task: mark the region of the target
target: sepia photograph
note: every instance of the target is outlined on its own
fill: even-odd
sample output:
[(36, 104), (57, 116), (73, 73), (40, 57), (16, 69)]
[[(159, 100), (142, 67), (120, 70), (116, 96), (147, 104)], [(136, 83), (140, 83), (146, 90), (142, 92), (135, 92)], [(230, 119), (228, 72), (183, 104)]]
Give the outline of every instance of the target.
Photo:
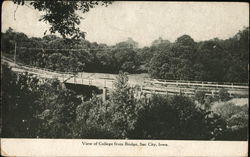
[[(243, 2), (196, 2), (132, 1), (105, 1), (43, 0), (30, 1), (22, 0), (10, 0), (2, 2), (1, 41), (1, 114), (0, 129), (1, 139), (31, 139), (40, 140), (49, 139), (72, 140), (87, 139), (99, 140), (96, 144), (100, 146), (111, 146), (148, 147), (167, 148), (174, 139), (180, 143), (187, 141), (203, 141), (211, 143), (218, 141), (237, 142), (247, 142), (249, 137), (248, 133), (249, 91), (249, 3)], [(95, 142), (80, 141), (81, 146), (95, 145)], [(1, 154), (8, 156), (2, 152), (7, 152), (2, 145)], [(147, 142), (136, 143), (139, 139)], [(171, 141), (164, 144), (164, 140)]]

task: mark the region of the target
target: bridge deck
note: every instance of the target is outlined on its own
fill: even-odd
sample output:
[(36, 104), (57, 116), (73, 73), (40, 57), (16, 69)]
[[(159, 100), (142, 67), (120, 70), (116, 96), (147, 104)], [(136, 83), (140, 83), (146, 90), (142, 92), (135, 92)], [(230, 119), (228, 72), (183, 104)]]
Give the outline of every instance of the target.
[[(146, 78), (140, 79), (136, 79), (130, 78), (128, 82), (131, 86), (135, 87), (136, 86), (145, 93), (159, 93), (164, 94), (179, 93), (183, 93), (189, 95), (193, 95), (197, 90), (206, 92), (207, 95), (212, 95), (217, 93), (222, 87), (228, 90), (230, 94), (237, 95), (248, 95), (248, 88), (249, 88), (248, 84), (230, 83), (209, 82), (195, 81), (159, 80)], [(108, 74), (92, 73), (80, 73), (76, 74), (70, 73), (55, 72), (55, 71), (41, 69), (39, 68), (21, 65), (16, 65), (10, 60), (3, 58), (1, 62), (7, 62), (11, 66), (13, 71), (21, 73), (26, 72), (36, 75), (41, 78), (57, 78), (60, 82), (64, 82), (76, 84), (80, 84), (84, 85), (95, 86), (99, 88), (103, 88), (106, 87), (110, 89), (114, 89), (113, 82), (116, 80), (114, 79), (116, 75), (112, 75), (108, 78), (105, 76)]]

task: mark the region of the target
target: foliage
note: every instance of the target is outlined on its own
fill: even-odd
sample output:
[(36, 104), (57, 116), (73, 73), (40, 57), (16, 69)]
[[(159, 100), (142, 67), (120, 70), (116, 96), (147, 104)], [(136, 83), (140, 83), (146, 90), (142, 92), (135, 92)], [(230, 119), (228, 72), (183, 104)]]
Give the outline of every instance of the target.
[(147, 49), (145, 47), (145, 52), (141, 53), (142, 58), (146, 58), (149, 61), (147, 58), (152, 58), (148, 66), (150, 75), (155, 78), (167, 79), (188, 80), (212, 81), (229, 82), (248, 82), (248, 77), (249, 49), (249, 27), (247, 27), (237, 33), (234, 37), (224, 40), (215, 39), (206, 41), (199, 42), (195, 42), (190, 36), (186, 35), (181, 36), (173, 43), (169, 43), (167, 48), (162, 49), (153, 42), (153, 46)]
[(191, 37), (187, 35), (183, 35), (177, 39), (175, 43), (171, 44), (167, 43), (167, 48), (165, 45), (164, 49), (159, 49), (158, 53), (154, 56), (150, 62), (149, 71), (152, 77), (156, 78), (167, 79), (171, 79), (192, 80), (193, 78), (192, 64), (195, 53), (194, 49), (195, 45), (194, 41)]
[[(3, 37), (2, 43), (5, 45), (2, 50), (5, 56), (13, 56), (15, 47), (15, 42), (17, 43), (17, 47), (16, 52), (18, 61), (28, 65), (37, 66), (41, 68), (45, 68), (58, 71), (67, 72), (79, 72), (83, 71), (90, 72), (100, 72), (117, 73), (121, 70), (127, 72), (134, 73), (138, 71), (140, 63), (138, 57), (136, 48), (138, 43), (137, 43), (130, 38), (128, 40), (109, 47), (104, 44), (91, 43), (85, 40), (82, 40), (78, 43), (72, 44), (68, 44), (64, 43), (63, 39), (58, 37), (54, 35), (47, 35), (42, 38), (28, 38), (27, 36), (19, 35), (23, 33), (14, 32), (11, 27), (5, 32), (7, 33), (2, 33)], [(15, 36), (20, 36), (20, 40)]]
[(212, 109), (214, 112), (220, 114), (223, 119), (227, 122), (227, 128), (219, 138), (220, 139), (239, 140), (247, 140), (248, 124), (248, 106), (246, 105), (242, 106), (238, 106), (230, 102), (222, 102), (218, 104), (213, 106)]
[(191, 80), (225, 82), (248, 82), (248, 73), (249, 53), (248, 44), (249, 28), (245, 28), (233, 37), (225, 40), (216, 39), (199, 42), (195, 42), (190, 36), (186, 35), (179, 37), (176, 41), (172, 43), (166, 40), (160, 38), (154, 41), (150, 47), (138, 48), (138, 43), (131, 39), (115, 44), (117, 45), (110, 46), (103, 44), (92, 43), (86, 40), (82, 40), (78, 43), (64, 43), (62, 38), (52, 35), (47, 35), (42, 38), (28, 38), (25, 34), (13, 31), (10, 27), (5, 33), (2, 33), (2, 51), (4, 55), (13, 56), (16, 42), (17, 44), (17, 59), (23, 63), (31, 65), (58, 71), (79, 72), (83, 71), (90, 72), (118, 73), (121, 71), (132, 73), (148, 72), (153, 78), (181, 80)]
[(197, 91), (196, 91), (194, 96), (194, 100), (197, 101), (197, 106), (201, 108), (209, 111), (211, 108), (212, 103), (218, 101), (218, 96), (210, 96), (212, 95), (207, 96), (204, 91), (199, 91), (201, 90)]
[(196, 93), (195, 91), (195, 96), (194, 96), (197, 101), (201, 104), (204, 104), (205, 103), (205, 99), (206, 97), (205, 92), (201, 91), (197, 91)]
[[(128, 138), (133, 139), (165, 139), (212, 140), (247, 140), (248, 106), (237, 106), (233, 104), (221, 102), (225, 104), (212, 107), (211, 111), (207, 109), (203, 109), (197, 106), (193, 100), (184, 96), (168, 96), (154, 95), (151, 97), (138, 99), (134, 98), (135, 90), (128, 85), (128, 78), (125, 73), (120, 73), (116, 81), (114, 91), (111, 92), (107, 101), (103, 102), (100, 97), (95, 95), (88, 101), (82, 102), (74, 92), (63, 87), (58, 80), (41, 80), (30, 74), (15, 74), (7, 65), (3, 64), (2, 69), (2, 137), (58, 138), (120, 138), (124, 139)], [(206, 99), (204, 103), (209, 103)]]
[(224, 89), (220, 89), (218, 94), (219, 100), (223, 101), (227, 101), (230, 100), (230, 96), (227, 90), (223, 88)]
[(54, 80), (49, 80), (45, 82), (47, 83), (41, 85), (39, 89), (41, 93), (43, 93), (42, 97), (40, 99), (40, 104), (43, 108), (42, 107), (42, 112), (39, 113), (38, 116), (42, 123), (41, 122), (40, 128), (39, 137), (62, 138), (68, 138), (72, 137), (72, 128), (76, 119), (76, 108), (81, 102), (81, 100), (77, 97), (75, 93), (69, 90), (62, 88), (61, 84), (58, 81)]
[(55, 80), (47, 80), (43, 81), (30, 74), (16, 74), (12, 72), (10, 68), (6, 65), (2, 65), (2, 83), (2, 104), (2, 121), (3, 125), (2, 134), (3, 137), (30, 137), (34, 138), (39, 137), (54, 138), (65, 137), (71, 137), (71, 128), (73, 124), (76, 117), (75, 112), (75, 108), (82, 102), (76, 96), (73, 92), (63, 88), (59, 82)]
[(225, 126), (225, 124), (218, 115), (211, 113), (196, 107), (196, 106), (192, 100), (186, 97), (180, 96), (168, 96), (166, 97), (157, 95), (153, 95), (153, 96), (148, 103), (146, 103), (139, 113), (138, 118), (136, 125), (136, 131), (134, 134), (134, 138), (151, 139), (177, 139), (181, 140), (186, 139), (201, 139), (206, 140), (210, 139), (215, 138), (220, 135)]
[[(49, 30), (52, 33), (58, 32), (63, 38), (71, 37), (71, 40), (85, 38), (85, 32), (81, 32), (77, 25), (79, 25), (81, 21), (79, 21), (83, 18), (77, 14), (77, 11), (84, 13), (88, 12), (92, 8), (99, 5), (103, 5), (107, 6), (113, 2), (109, 1), (74, 1), (69, 0), (59, 1), (51, 0), (53, 1), (40, 0), (32, 1), (28, 2), (23, 0), (13, 0), (14, 3), (19, 5), (23, 5), (25, 4), (30, 6), (37, 10), (46, 13), (40, 17), (39, 21), (43, 21), (47, 23), (48, 22), (51, 26)], [(46, 32), (43, 33), (46, 34)]]
[(128, 77), (125, 73), (120, 73), (118, 76), (116, 81), (114, 85), (115, 86), (115, 90), (111, 93), (110, 100), (110, 114), (113, 115), (111, 121), (111, 125), (115, 128), (113, 129), (116, 134), (117, 138), (124, 138), (128, 137), (129, 133), (134, 129), (136, 120), (136, 100), (134, 97), (134, 91), (128, 84)]
[(115, 86), (115, 90), (111, 93), (109, 101), (104, 102), (99, 98), (95, 96), (89, 101), (83, 103), (77, 107), (77, 128), (75, 132), (76, 137), (85, 138), (128, 138), (130, 133), (133, 131), (136, 118), (136, 101), (133, 95), (134, 95), (132, 89), (127, 85), (128, 78), (125, 73), (120, 73), (116, 81)]
[(79, 105), (76, 110), (77, 116), (76, 122), (74, 130), (74, 137), (79, 138), (114, 138), (114, 134), (111, 130), (110, 120), (112, 119), (112, 115), (110, 114), (109, 109), (110, 104), (106, 102), (104, 102), (99, 98), (95, 96), (92, 96), (94, 97), (90, 100)]
[(18, 75), (14, 74), (8, 66), (4, 64), (2, 66), (2, 78), (1, 83), (2, 103), (2, 137), (36, 137), (37, 127), (39, 123), (39, 119), (36, 116), (36, 111), (41, 109), (40, 108), (37, 101), (39, 97), (39, 94), (37, 90), (38, 85), (38, 79), (33, 77), (28, 74)]

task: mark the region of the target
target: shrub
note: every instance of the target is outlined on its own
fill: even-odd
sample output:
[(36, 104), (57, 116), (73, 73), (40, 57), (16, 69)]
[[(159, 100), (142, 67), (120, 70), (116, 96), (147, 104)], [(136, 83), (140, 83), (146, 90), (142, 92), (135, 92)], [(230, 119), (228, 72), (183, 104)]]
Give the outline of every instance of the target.
[(149, 103), (145, 102), (144, 107), (139, 111), (138, 116), (138, 120), (136, 124), (136, 127), (133, 138), (160, 139), (182, 139), (193, 139), (206, 140), (210, 139), (215, 138), (219, 135), (224, 128), (224, 123), (220, 117), (216, 114), (211, 113), (196, 107), (195, 103), (191, 99), (187, 97), (181, 96), (165, 96), (155, 95), (150, 99)]
[(205, 96), (206, 98), (205, 92), (201, 91), (197, 91), (196, 93), (195, 91), (195, 97), (194, 95), (195, 99), (196, 100), (201, 104), (204, 104), (205, 102)]
[(214, 112), (219, 114), (224, 120), (227, 124), (227, 128), (219, 138), (219, 139), (228, 140), (247, 140), (248, 120), (248, 107), (247, 105), (241, 106), (237, 106), (234, 104), (230, 102), (223, 102), (213, 106), (212, 109)]
[(228, 92), (228, 90), (224, 89), (220, 89), (218, 95), (219, 99), (222, 101), (226, 101), (230, 100), (230, 96)]

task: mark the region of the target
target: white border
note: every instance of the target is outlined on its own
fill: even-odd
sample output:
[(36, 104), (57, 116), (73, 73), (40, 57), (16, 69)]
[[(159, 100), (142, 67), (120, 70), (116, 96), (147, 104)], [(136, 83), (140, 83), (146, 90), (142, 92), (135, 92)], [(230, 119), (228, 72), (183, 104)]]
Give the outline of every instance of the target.
[[(200, 156), (212, 156), (237, 157), (248, 156), (248, 141), (199, 141), (165, 140), (122, 140), (80, 139), (23, 139), (5, 138), (1, 138), (1, 155), (6, 156)], [(125, 142), (130, 143), (138, 144), (138, 146), (113, 146), (104, 145), (105, 141), (107, 143), (121, 143), (125, 144)], [(158, 143), (167, 144), (167, 146), (151, 146), (148, 144), (154, 144), (158, 145)], [(92, 145), (83, 145), (83, 142), (92, 143)], [(141, 142), (147, 145), (145, 146), (139, 146)], [(93, 144), (97, 143), (97, 145)]]

